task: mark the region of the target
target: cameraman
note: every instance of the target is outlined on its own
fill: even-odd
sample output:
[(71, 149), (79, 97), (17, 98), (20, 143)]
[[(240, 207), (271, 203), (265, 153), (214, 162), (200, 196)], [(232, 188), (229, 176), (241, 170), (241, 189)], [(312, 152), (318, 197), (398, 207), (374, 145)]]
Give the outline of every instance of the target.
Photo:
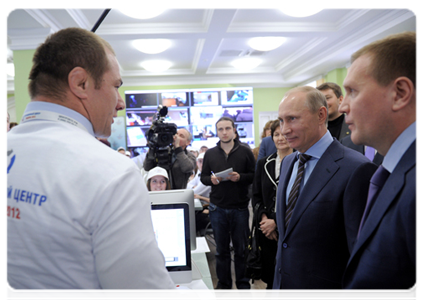
[[(191, 133), (185, 128), (177, 129), (177, 134), (174, 135), (173, 144), (172, 158), (170, 170), (171, 184), (172, 189), (185, 189), (189, 178), (192, 174), (196, 164), (196, 159), (193, 154), (186, 150), (187, 146), (191, 143), (192, 139)], [(146, 172), (157, 166), (157, 162), (155, 157), (155, 153), (150, 148), (144, 161), (143, 166)]]

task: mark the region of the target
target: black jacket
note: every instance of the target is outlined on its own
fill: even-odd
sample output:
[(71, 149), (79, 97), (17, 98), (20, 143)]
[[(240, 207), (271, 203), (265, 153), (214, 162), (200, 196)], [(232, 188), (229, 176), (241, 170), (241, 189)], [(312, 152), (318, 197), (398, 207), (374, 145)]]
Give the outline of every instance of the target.
[[(248, 193), (248, 186), (254, 181), (255, 159), (251, 150), (244, 146), (240, 145), (238, 141), (234, 140), (234, 147), (227, 156), (225, 152), (220, 146), (220, 140), (217, 144), (217, 146), (207, 150), (205, 154), (201, 176), (201, 181), (204, 185), (213, 186), (210, 195), (210, 202), (222, 208), (244, 208), (248, 207), (249, 200)], [(221, 181), (218, 185), (214, 185), (211, 181), (211, 172), (217, 173), (232, 167), (233, 171), (240, 174), (240, 179), (238, 182), (226, 181)]]

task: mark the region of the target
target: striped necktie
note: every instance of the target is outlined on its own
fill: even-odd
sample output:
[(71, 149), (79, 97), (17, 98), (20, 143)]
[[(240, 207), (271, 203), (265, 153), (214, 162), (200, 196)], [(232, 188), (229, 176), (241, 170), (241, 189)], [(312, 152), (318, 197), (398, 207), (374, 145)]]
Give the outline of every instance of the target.
[(303, 177), (305, 167), (305, 163), (311, 158), (311, 156), (304, 154), (300, 154), (299, 157), (299, 162), (297, 175), (294, 183), (289, 194), (287, 208), (285, 216), (285, 228), (287, 228), (291, 218), (294, 209), (298, 198), (300, 185)]

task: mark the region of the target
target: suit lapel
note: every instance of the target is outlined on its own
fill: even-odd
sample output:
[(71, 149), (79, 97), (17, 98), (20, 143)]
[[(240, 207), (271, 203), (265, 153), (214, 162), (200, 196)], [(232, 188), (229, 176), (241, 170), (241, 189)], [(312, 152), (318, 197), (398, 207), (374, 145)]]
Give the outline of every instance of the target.
[(293, 168), (293, 166), (296, 160), (296, 152), (285, 157), (282, 161), (280, 179), (282, 178), (284, 179), (279, 181), (277, 192), (277, 205), (276, 212), (281, 218), (278, 223), (278, 228), (279, 234), (282, 238), (285, 234), (285, 228), (284, 224), (286, 208), (286, 191), (290, 178)]
[(335, 174), (339, 168), (339, 166), (336, 162), (336, 160), (342, 159), (344, 154), (342, 150), (343, 148), (338, 141), (334, 141), (324, 153), (317, 163), (306, 184), (301, 191), (292, 215), (290, 222), (286, 231), (286, 236), (290, 233), (298, 222), (304, 212), (310, 204), (317, 196)]
[(405, 153), (396, 167), (385, 183), (372, 208), (360, 233), (359, 239), (357, 240), (350, 259), (350, 261), (361, 246), (362, 246), (375, 230), (381, 221), (386, 212), (390, 206), (402, 189), (405, 183), (405, 175), (415, 164), (415, 141)]

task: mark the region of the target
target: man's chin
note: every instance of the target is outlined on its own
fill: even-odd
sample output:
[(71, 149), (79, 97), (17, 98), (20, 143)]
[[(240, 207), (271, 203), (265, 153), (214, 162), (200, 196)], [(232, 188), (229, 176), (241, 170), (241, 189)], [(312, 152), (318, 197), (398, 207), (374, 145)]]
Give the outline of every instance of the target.
[(359, 136), (358, 137), (357, 133), (353, 132), (351, 132), (350, 138), (351, 136), (351, 141), (356, 145), (364, 145), (364, 144), (361, 140)]
[(228, 143), (232, 142), (232, 139), (228, 139), (230, 140), (221, 140), (222, 143)]

